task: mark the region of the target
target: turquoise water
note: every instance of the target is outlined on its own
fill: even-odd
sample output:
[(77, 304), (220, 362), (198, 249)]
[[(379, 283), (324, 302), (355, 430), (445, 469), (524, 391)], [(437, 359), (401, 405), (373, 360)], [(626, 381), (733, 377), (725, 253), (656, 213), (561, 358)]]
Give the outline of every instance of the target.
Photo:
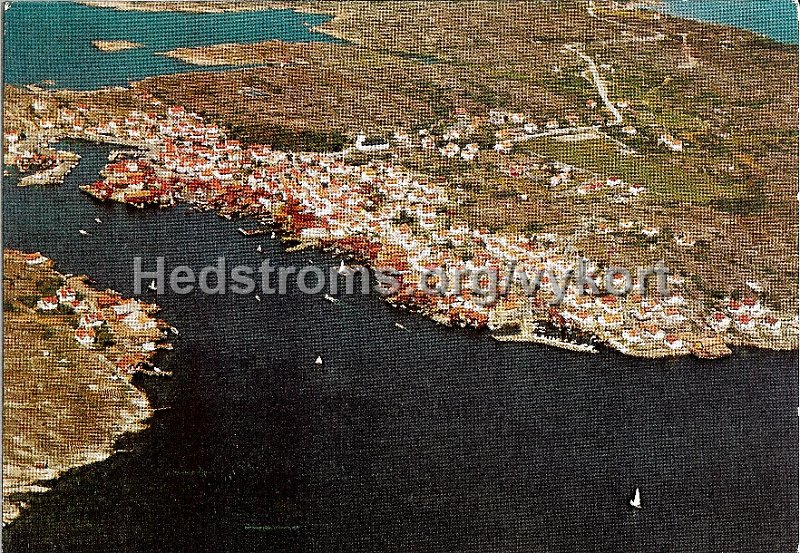
[[(26, 497), (31, 509), (2, 532), (4, 551), (51, 551), (501, 551), (791, 551), (797, 544), (797, 352), (740, 350), (727, 360), (638, 360), (607, 351), (592, 357), (529, 344), (499, 344), (484, 334), (457, 332), (393, 309), (375, 297), (354, 296), (341, 305), (296, 292), (256, 302), (238, 295), (159, 295), (163, 318), (181, 329), (174, 351), (160, 365), (174, 372), (172, 381), (144, 383), (157, 410), (148, 429), (119, 442), (120, 455), (70, 471), (55, 482), (53, 492)], [(135, 209), (92, 202), (77, 186), (97, 179), (108, 158), (109, 146), (79, 142), (69, 146), (83, 158), (61, 187), (17, 187), (15, 177), (3, 179), (3, 246), (44, 253), (58, 261), (59, 271), (92, 274), (98, 288), (113, 288), (132, 296), (132, 258), (142, 256), (148, 268), (159, 255), (174, 265), (206, 266), (223, 254), (230, 264), (256, 266), (263, 260), (254, 247), (260, 242), (273, 264), (297, 267), (312, 261), (326, 270), (339, 265), (336, 259), (318, 252), (286, 252), (279, 240), (247, 238), (236, 231), (239, 222), (184, 210)], [(6, 14), (6, 80), (15, 84), (54, 79), (59, 87), (92, 88), (190, 68), (153, 53), (179, 46), (263, 40), (328, 40), (304, 26), (324, 18), (284, 12), (209, 15), (128, 13), (55, 3), (14, 5)], [(132, 40), (146, 44), (143, 49), (103, 54), (89, 44), (99, 38)], [(640, 485), (646, 509), (634, 514), (626, 502)], [(323, 370), (312, 365), (317, 354), (325, 358)], [(78, 240), (80, 228), (93, 228), (90, 235)]]
[[(273, 39), (293, 42), (304, 41), (332, 41), (332, 37), (312, 31), (310, 27), (323, 23), (329, 16), (281, 10), (212, 14), (131, 12), (94, 8), (70, 2), (13, 2), (5, 14), (4, 35), (5, 64), (4, 81), (11, 84), (27, 84), (53, 80), (54, 86), (77, 89), (92, 89), (105, 86), (124, 85), (148, 76), (192, 70), (197, 67), (156, 54), (176, 48), (231, 42), (245, 43)], [(792, 0), (665, 0), (662, 11), (670, 14), (745, 28), (785, 43), (798, 44), (795, 6)], [(140, 43), (145, 47), (117, 52), (102, 52), (91, 46), (91, 40), (128, 40)]]
[(733, 26), (748, 30), (787, 44), (798, 44), (797, 4), (792, 0), (665, 0), (659, 10), (670, 15)]
[[(129, 12), (90, 7), (70, 2), (14, 2), (5, 14), (4, 35), (4, 81), (10, 84), (28, 84), (51, 80), (58, 87), (77, 89), (93, 89), (105, 86), (124, 85), (148, 76), (186, 71), (197, 68), (156, 54), (170, 49), (229, 42), (249, 43), (273, 39), (293, 42), (304, 41), (330, 41), (332, 37), (312, 31), (310, 27), (325, 22), (329, 16), (299, 13), (289, 10), (277, 10), (214, 14)], [(141, 48), (115, 52), (102, 52), (91, 46), (91, 41), (98, 40), (129, 40), (145, 45)]]

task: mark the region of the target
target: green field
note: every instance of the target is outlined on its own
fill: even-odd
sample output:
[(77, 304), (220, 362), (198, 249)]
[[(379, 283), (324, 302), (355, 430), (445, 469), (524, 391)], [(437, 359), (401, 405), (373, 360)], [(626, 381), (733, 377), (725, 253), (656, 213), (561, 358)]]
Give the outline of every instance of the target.
[(601, 177), (615, 176), (623, 179), (627, 182), (643, 184), (647, 189), (649, 197), (657, 199), (687, 201), (699, 204), (706, 204), (723, 200), (729, 201), (752, 196), (753, 190), (747, 188), (746, 184), (727, 179), (716, 178), (708, 174), (681, 166), (679, 156), (687, 154), (661, 154), (631, 155), (620, 153), (618, 147), (609, 140), (602, 138), (572, 142), (560, 142), (548, 137), (527, 142), (519, 148), (550, 159), (554, 159), (597, 174)]

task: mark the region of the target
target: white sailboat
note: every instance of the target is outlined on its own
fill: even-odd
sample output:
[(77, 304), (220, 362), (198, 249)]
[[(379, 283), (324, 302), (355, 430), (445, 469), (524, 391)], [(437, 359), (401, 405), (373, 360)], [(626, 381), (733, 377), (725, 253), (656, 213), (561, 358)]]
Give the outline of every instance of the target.
[(100, 218), (95, 218), (94, 221), (99, 224), (103, 222), (102, 221)]
[(341, 260), (339, 270), (338, 268), (338, 273), (341, 275), (348, 273), (348, 269), (344, 261), (345, 260)]
[(255, 297), (256, 301), (260, 302), (262, 301), (261, 297), (257, 294), (253, 297)]
[(79, 229), (79, 232), (81, 235), (88, 236), (89, 234), (86, 230), (82, 229)]
[(396, 322), (394, 323), (396, 327), (402, 330), (408, 331), (408, 329), (403, 325), (400, 323)]
[(319, 365), (319, 366), (323, 365), (323, 360), (321, 356), (318, 356), (315, 361), (315, 365)]
[(635, 492), (634, 499), (630, 500), (630, 504), (633, 508), (637, 509), (641, 509), (641, 503), (640, 490), (638, 487)]
[(273, 231), (271, 234), (271, 239), (275, 239), (276, 237), (276, 233)]
[(148, 289), (152, 291), (157, 291), (158, 289), (157, 285), (156, 280), (152, 280), (150, 284), (148, 285)]
[(263, 249), (262, 251), (262, 246), (259, 244), (256, 249), (256, 250), (258, 253), (262, 253)]
[(341, 303), (343, 302), (339, 299), (327, 293), (325, 294), (324, 295), (324, 299), (332, 303)]

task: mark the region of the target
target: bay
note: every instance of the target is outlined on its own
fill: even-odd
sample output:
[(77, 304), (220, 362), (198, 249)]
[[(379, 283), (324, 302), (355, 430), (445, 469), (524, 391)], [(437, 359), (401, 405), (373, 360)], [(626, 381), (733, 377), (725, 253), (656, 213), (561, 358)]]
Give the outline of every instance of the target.
[[(30, 509), (3, 531), (4, 551), (71, 550), (134, 551), (446, 551), (579, 550), (783, 551), (793, 548), (797, 533), (797, 352), (741, 350), (724, 360), (636, 360), (611, 352), (585, 355), (528, 344), (497, 343), (484, 334), (451, 330), (391, 308), (376, 297), (350, 297), (341, 305), (295, 292), (258, 301), (249, 296), (165, 295), (158, 298), (163, 317), (182, 329), (173, 353), (159, 364), (176, 373), (173, 381), (141, 381), (158, 410), (149, 429), (120, 441), (129, 452), (72, 471), (55, 482), (53, 492), (29, 498)], [(62, 272), (89, 273), (100, 286), (133, 295), (132, 260), (141, 255), (148, 268), (163, 254), (169, 267), (180, 263), (199, 268), (223, 255), (232, 263), (260, 264), (255, 248), (260, 243), (274, 264), (336, 266), (338, 261), (318, 252), (287, 253), (277, 241), (240, 235), (237, 222), (181, 209), (145, 210), (95, 203), (77, 189), (78, 184), (95, 179), (109, 148), (80, 142), (70, 145), (84, 157), (62, 187), (16, 187), (13, 178), (3, 179), (4, 246), (51, 255)], [(636, 487), (642, 488), (643, 511), (635, 513), (626, 505)], [(326, 360), (322, 369), (313, 363), (318, 354)]]
[[(159, 363), (176, 375), (171, 381), (139, 379), (157, 410), (148, 429), (119, 441), (121, 452), (102, 462), (72, 470), (54, 482), (52, 492), (27, 498), (31, 508), (2, 532), (6, 551), (515, 551), (788, 551), (797, 547), (797, 353), (741, 349), (725, 360), (636, 360), (607, 351), (591, 356), (526, 344), (497, 343), (484, 334), (451, 330), (391, 308), (376, 297), (350, 297), (341, 305), (295, 292), (258, 301), (250, 296), (161, 295), (162, 316), (181, 330), (175, 350)], [(133, 295), (133, 259), (139, 255), (150, 268), (161, 255), (168, 263), (201, 267), (224, 255), (230, 263), (258, 266), (257, 243), (275, 264), (337, 266), (339, 261), (318, 252), (287, 253), (277, 240), (244, 237), (235, 230), (239, 223), (208, 214), (96, 204), (76, 187), (94, 180), (107, 159), (109, 147), (75, 141), (68, 146), (84, 157), (62, 186), (17, 188), (15, 178), (3, 178), (3, 246), (42, 252), (56, 260), (59, 271), (91, 274), (97, 285)], [(15, 3), (5, 15), (6, 82), (21, 84), (53, 79), (58, 87), (89, 88), (122, 84), (148, 75), (187, 70), (187, 66), (154, 53), (179, 46), (264, 40), (328, 40), (307, 28), (323, 19), (283, 11), (211, 16), (117, 12), (68, 3)], [(93, 39), (127, 39), (146, 44), (142, 49), (105, 54), (90, 46)], [(642, 490), (643, 511), (633, 512), (627, 504), (637, 486)], [(322, 369), (313, 363), (318, 355), (326, 360)]]
[[(249, 11), (208, 14), (177, 12), (141, 12), (92, 7), (68, 1), (46, 2), (13, 2), (4, 15), (4, 83), (22, 85), (52, 81), (53, 87), (87, 90), (110, 86), (122, 86), (149, 76), (195, 70), (199, 67), (157, 54), (181, 47), (191, 47), (222, 43), (250, 43), (268, 40), (297, 41), (333, 41), (333, 37), (313, 31), (312, 27), (328, 20), (328, 16), (284, 10)], [(91, 45), (93, 40), (125, 40), (138, 43), (143, 47), (113, 52), (103, 52)]]

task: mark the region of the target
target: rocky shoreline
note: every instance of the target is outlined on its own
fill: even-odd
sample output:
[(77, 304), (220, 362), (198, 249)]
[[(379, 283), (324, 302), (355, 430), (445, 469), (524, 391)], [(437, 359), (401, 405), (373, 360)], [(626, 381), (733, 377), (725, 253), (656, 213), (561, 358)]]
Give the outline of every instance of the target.
[[(758, 296), (744, 298), (744, 304), (731, 296), (711, 307), (695, 290), (686, 288), (686, 278), (673, 279), (674, 290), (668, 298), (581, 296), (569, 289), (564, 305), (549, 308), (546, 297), (525, 298), (517, 289), (494, 304), (475, 302), (466, 292), (441, 299), (423, 294), (413, 286), (426, 265), (416, 256), (426, 247), (436, 252), (444, 266), (465, 262), (453, 256), (453, 246), (479, 253), (485, 264), (500, 266), (520, 260), (528, 268), (557, 267), (565, 271), (577, 259), (570, 243), (557, 237), (498, 235), (468, 228), (441, 228), (445, 208), (454, 201), (440, 184), (387, 163), (344, 164), (340, 154), (285, 152), (258, 145), (245, 146), (226, 139), (226, 130), (207, 123), (181, 106), (170, 106), (165, 113), (128, 113), (124, 125), (83, 128), (83, 139), (139, 145), (142, 154), (109, 163), (102, 172), (103, 179), (80, 188), (100, 201), (115, 201), (141, 208), (148, 206), (169, 207), (184, 201), (201, 210), (216, 210), (221, 216), (249, 219), (276, 226), (286, 238), (362, 260), (369, 266), (404, 266), (403, 285), (390, 302), (412, 309), (448, 326), (483, 328), (502, 331), (506, 341), (516, 328), (515, 340), (543, 342), (542, 336), (528, 327), (544, 323), (564, 333), (566, 347), (573, 347), (569, 335), (587, 335), (627, 355), (652, 358), (690, 355), (712, 359), (731, 353), (725, 343), (777, 349), (797, 348), (797, 321), (766, 307)], [(408, 218), (420, 228), (415, 232), (401, 219)], [(347, 204), (330, 203), (332, 192)], [(409, 203), (403, 196), (417, 198)], [(659, 232), (645, 227), (642, 232)]]
[[(7, 523), (16, 518), (25, 507), (28, 494), (48, 491), (42, 484), (70, 468), (99, 461), (111, 455), (116, 438), (145, 428), (152, 411), (145, 393), (131, 383), (135, 372), (155, 372), (154, 359), (159, 350), (172, 348), (166, 340), (171, 332), (167, 324), (153, 317), (157, 306), (122, 297), (112, 290), (100, 291), (92, 287), (86, 277), (63, 275), (54, 270), (52, 261), (38, 253), (29, 254), (7, 249), (4, 253), (4, 345), (3, 522)], [(157, 374), (169, 375), (158, 368)]]

